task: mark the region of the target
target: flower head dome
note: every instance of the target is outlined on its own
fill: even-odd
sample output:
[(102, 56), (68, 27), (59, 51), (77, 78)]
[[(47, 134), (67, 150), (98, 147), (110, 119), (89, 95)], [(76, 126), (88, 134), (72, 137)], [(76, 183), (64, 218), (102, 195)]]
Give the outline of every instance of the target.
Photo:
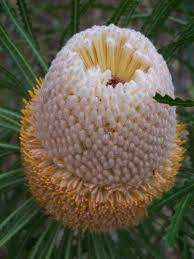
[(31, 100), (27, 103), (23, 113), (21, 136), (22, 158), (31, 191), (38, 201), (48, 214), (67, 225), (76, 228), (106, 231), (115, 228), (138, 224), (146, 213), (146, 207), (153, 198), (158, 196), (170, 187), (178, 170), (183, 154), (182, 142), (180, 138), (181, 126), (176, 123), (175, 107), (157, 103), (153, 98), (156, 92), (174, 97), (174, 89), (169, 71), (165, 62), (150, 41), (138, 31), (111, 26), (95, 26), (73, 36), (56, 56), (44, 80), (39, 80), (37, 88), (31, 94)]

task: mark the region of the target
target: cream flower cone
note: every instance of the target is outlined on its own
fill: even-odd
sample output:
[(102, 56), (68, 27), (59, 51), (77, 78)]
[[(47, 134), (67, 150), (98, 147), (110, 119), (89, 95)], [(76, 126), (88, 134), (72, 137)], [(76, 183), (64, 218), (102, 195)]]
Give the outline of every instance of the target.
[(47, 74), (43, 80), (38, 80), (35, 89), (30, 93), (31, 99), (23, 111), (21, 135), (22, 158), (28, 183), (32, 193), (47, 213), (66, 225), (75, 228), (104, 231), (138, 224), (146, 216), (146, 207), (153, 199), (171, 187), (178, 170), (185, 150), (181, 147), (183, 142), (180, 137), (183, 126), (177, 124), (175, 107), (157, 103), (153, 98), (156, 92), (174, 97), (174, 89), (170, 73), (164, 60), (149, 40), (138, 31), (111, 26), (95, 26), (73, 36), (56, 56)]

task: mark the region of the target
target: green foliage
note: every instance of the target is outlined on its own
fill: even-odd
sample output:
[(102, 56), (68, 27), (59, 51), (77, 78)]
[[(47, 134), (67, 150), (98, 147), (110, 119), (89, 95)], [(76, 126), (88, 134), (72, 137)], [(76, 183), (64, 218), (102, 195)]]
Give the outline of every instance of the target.
[(118, 4), (114, 10), (113, 11), (112, 15), (109, 20), (108, 20), (106, 24), (107, 24), (107, 25), (112, 23), (117, 24), (118, 24), (119, 21), (121, 17), (126, 10), (126, 8), (127, 8), (130, 3), (131, 5), (131, 0), (120, 0)]
[(37, 214), (39, 210), (36, 205), (33, 199), (34, 198), (30, 198), (27, 200), (19, 207), (7, 217), (4, 221), (0, 223), (0, 247), (1, 247), (15, 235), (27, 224), (31, 221), (33, 217)]
[[(178, 119), (185, 124), (188, 131), (188, 139), (185, 145), (186, 153), (186, 161), (181, 168), (174, 187), (169, 191), (151, 203), (148, 208), (148, 217), (140, 226), (125, 230), (120, 230), (105, 234), (93, 233), (85, 231), (73, 231), (62, 226), (42, 213), (33, 198), (29, 198), (28, 186), (23, 173), (20, 158), (19, 134), (21, 113), (19, 111), (21, 105), (15, 109), (0, 107), (0, 163), (2, 167), (0, 174), (0, 247), (7, 250), (9, 259), (31, 258), (60, 259), (82, 258), (95, 259), (110, 259), (165, 258), (166, 246), (174, 246), (181, 258), (193, 258), (194, 247), (191, 241), (194, 236), (193, 206), (194, 190), (194, 127), (193, 100), (185, 100), (178, 97), (162, 96), (157, 92), (154, 98), (157, 102), (177, 107)], [(60, 41), (60, 48), (69, 37), (79, 31), (79, 24), (89, 10), (99, 9), (109, 18), (107, 24), (114, 23), (125, 27), (130, 25), (131, 19), (137, 27), (142, 24), (141, 29), (148, 37), (152, 37), (161, 32), (173, 35), (173, 39), (159, 50), (167, 61), (175, 58), (190, 71), (193, 80), (194, 64), (192, 59), (193, 55), (194, 27), (193, 11), (194, 6), (191, 0), (184, 1), (172, 0), (159, 0), (150, 8), (146, 8), (146, 12), (142, 14), (143, 6), (142, 1), (136, 0), (121, 0), (114, 4), (92, 0), (71, 0), (64, 9), (65, 19), (68, 13), (70, 18), (65, 28), (58, 30)], [(6, 18), (0, 25), (0, 48), (8, 53), (10, 57), (8, 66), (3, 63), (0, 67), (0, 90), (3, 96), (7, 88), (18, 98), (27, 97), (27, 90), (33, 86), (40, 69), (45, 74), (47, 70), (47, 64), (41, 52), (35, 35), (39, 35), (39, 31), (31, 16), (36, 7), (32, 1), (22, 0), (16, 0), (16, 7), (12, 1), (2, 0), (0, 4), (0, 11)], [(5, 100), (5, 106), (9, 107), (11, 100)], [(184, 55), (178, 55), (180, 50), (184, 51)], [(34, 60), (29, 59), (29, 50)], [(42, 3), (40, 11), (47, 5)], [(54, 3), (50, 9), (57, 8)], [(10, 26), (14, 26), (14, 34), (12, 28), (9, 32)], [(56, 30), (55, 28), (48, 28), (52, 32)]]
[(139, 5), (139, 0), (133, 0), (129, 1), (129, 2), (123, 15), (121, 18), (121, 20), (120, 24), (122, 27), (126, 27), (128, 26), (134, 12), (137, 7), (138, 3)]
[(12, 111), (9, 109), (4, 108), (0, 107), (0, 114), (3, 114), (10, 118), (13, 118), (15, 120), (15, 124), (16, 122), (19, 127), (21, 125), (18, 123), (18, 119), (19, 120), (21, 116), (20, 113), (16, 112), (17, 111)]
[[(28, 36), (28, 35), (23, 29), (18, 22), (14, 16), (9, 6), (6, 1), (7, 0), (2, 0), (2, 4), (5, 9), (5, 10), (7, 14), (10, 18), (14, 24), (17, 30), (20, 34), (21, 36), (26, 42), (31, 49), (35, 56), (36, 56), (37, 60), (40, 64), (44, 71), (45, 73), (47, 70), (47, 65), (39, 51), (37, 49), (34, 43), (34, 39), (33, 41), (31, 37)], [(26, 16), (25, 18), (27, 19), (28, 17)]]
[(184, 182), (186, 183), (183, 184), (179, 186), (181, 187), (175, 187), (170, 191), (164, 194), (161, 199), (156, 200), (149, 206), (148, 210), (150, 215), (152, 215), (158, 211), (159, 211), (165, 206), (169, 206), (170, 208), (173, 204), (175, 202), (182, 197), (184, 197), (189, 193), (194, 192), (194, 181), (193, 176), (192, 178)]
[(21, 174), (22, 169), (16, 169), (8, 172), (2, 173), (0, 175), (0, 193), (2, 193), (2, 191), (7, 191), (11, 189), (16, 186), (20, 185), (20, 184), (24, 183), (24, 178), (23, 174)]
[(192, 125), (189, 125), (188, 128), (190, 142), (188, 144), (188, 152), (190, 156), (191, 160), (191, 170), (193, 174), (194, 172), (194, 120), (192, 116), (193, 121), (192, 119)]
[(28, 34), (34, 42), (36, 44), (37, 44), (36, 41), (35, 37), (33, 33), (31, 19), (28, 7), (27, 6), (26, 0), (17, 0), (16, 3), (18, 7), (18, 12), (19, 10), (20, 15), (23, 25), (24, 29)]
[(63, 232), (60, 234), (62, 234), (58, 250), (58, 255), (57, 253), (56, 259), (65, 258), (72, 258), (70, 257), (71, 247), (71, 243), (73, 236), (73, 232), (66, 228), (67, 229), (63, 229)]
[(174, 244), (181, 226), (181, 225), (183, 221), (184, 213), (186, 212), (187, 208), (189, 205), (192, 199), (192, 196), (189, 192), (186, 196), (181, 199), (175, 207), (174, 209), (175, 211), (173, 216), (172, 217), (170, 224), (168, 228), (165, 236), (165, 240), (168, 246), (169, 244), (170, 246)]
[(72, 252), (72, 242), (73, 236), (73, 232), (74, 231), (70, 232), (69, 233), (66, 240), (66, 248), (64, 252), (63, 250), (64, 258), (66, 259), (71, 258)]
[(11, 150), (17, 152), (21, 151), (20, 150), (20, 147), (16, 145), (4, 143), (0, 142), (0, 148), (3, 149), (8, 150), (6, 151)]
[(171, 97), (167, 95), (163, 96), (158, 93), (157, 92), (155, 96), (154, 97), (154, 98), (157, 102), (167, 104), (171, 106), (178, 106), (189, 107), (193, 107), (194, 105), (194, 101), (190, 100), (182, 100), (182, 99), (178, 97), (174, 99)]
[(160, 51), (166, 60), (169, 61), (181, 48), (185, 47), (194, 42), (194, 18), (191, 18), (184, 27), (175, 37), (173, 41), (166, 46), (162, 47)]
[[(71, 20), (65, 28), (60, 37), (59, 49), (61, 49), (61, 48), (64, 44), (66, 37), (68, 37), (72, 34), (70, 34), (71, 28)], [(80, 9), (80, 13), (76, 16), (80, 16), (80, 17), (84, 15), (93, 4), (96, 0), (85, 0), (81, 5), (79, 11)]]
[(6, 69), (5, 68), (5, 67), (0, 65), (0, 89), (9, 89), (15, 92), (16, 92), (16, 94), (23, 96), (25, 96), (25, 88), (21, 85), (19, 81), (16, 77), (16, 76)]
[(31, 259), (42, 258), (48, 259), (51, 258), (57, 235), (57, 233), (59, 229), (59, 224), (51, 220), (49, 220), (47, 224), (47, 225), (38, 239), (35, 245), (29, 258)]
[(154, 35), (161, 26), (166, 20), (172, 11), (174, 11), (176, 8), (181, 2), (181, 0), (158, 0), (151, 13), (146, 19), (146, 20), (142, 27), (142, 31), (146, 36), (150, 37)]
[[(0, 43), (8, 52), (18, 68), (18, 69), (21, 73), (23, 77), (26, 81), (27, 85), (31, 86), (35, 84), (34, 83), (36, 78), (36, 76), (32, 69), (26, 60), (17, 47), (14, 43), (13, 41), (7, 33), (5, 28), (1, 25), (0, 26)], [(25, 83), (24, 86), (25, 88)]]
[(0, 127), (9, 129), (14, 131), (19, 132), (20, 126), (19, 122), (17, 121), (18, 119), (12, 117), (18, 114), (13, 112), (12, 112), (6, 109), (4, 109), (0, 107)]
[(72, 8), (71, 13), (71, 33), (72, 35), (78, 32), (79, 24), (79, 12), (80, 4), (79, 2), (81, 1), (77, 0), (73, 0), (71, 6), (72, 4), (71, 10)]
[(29, 224), (23, 229), (23, 233), (21, 233), (21, 240), (19, 240), (17, 251), (17, 253), (15, 253), (14, 258), (15, 259), (25, 258), (25, 256), (28, 251), (26, 251), (26, 249), (31, 242), (33, 241), (32, 237), (35, 236), (37, 236), (37, 233), (44, 224), (45, 218), (40, 212), (35, 215), (37, 216), (33, 218), (33, 224)]

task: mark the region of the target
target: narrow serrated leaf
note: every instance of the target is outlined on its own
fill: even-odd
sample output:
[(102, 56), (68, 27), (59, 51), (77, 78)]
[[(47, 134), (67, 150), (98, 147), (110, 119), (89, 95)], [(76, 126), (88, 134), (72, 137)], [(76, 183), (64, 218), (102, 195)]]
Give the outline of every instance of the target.
[(39, 63), (44, 70), (46, 73), (48, 68), (46, 63), (40, 52), (38, 51), (35, 45), (33, 40), (29, 36), (23, 29), (18, 22), (14, 16), (11, 9), (10, 10), (10, 6), (8, 5), (6, 0), (2, 0), (2, 4), (7, 14), (11, 19), (15, 26), (17, 30), (20, 34), (22, 38), (26, 41), (29, 46), (37, 59)]
[(71, 35), (72, 35), (78, 32), (79, 28), (79, 15), (80, 1), (78, 0), (72, 0), (71, 3), (71, 27), (70, 25), (71, 29)]
[(30, 15), (29, 10), (27, 7), (27, 5), (26, 0), (17, 0), (16, 3), (18, 7), (18, 12), (19, 10), (20, 15), (23, 25), (24, 29), (28, 34), (34, 42), (36, 45), (36, 40), (34, 36), (32, 28), (32, 24)]
[(175, 242), (178, 235), (179, 229), (180, 231), (181, 224), (183, 220), (184, 214), (192, 199), (192, 194), (188, 193), (186, 196), (181, 199), (175, 207), (175, 211), (174, 214), (171, 219), (170, 224), (168, 228), (164, 238), (167, 245), (172, 246)]
[(154, 201), (148, 208), (149, 215), (151, 215), (156, 212), (161, 210), (164, 206), (168, 206), (175, 202), (178, 199), (182, 197), (183, 197), (189, 193), (193, 193), (194, 191), (194, 181), (191, 177), (191, 179), (187, 181), (182, 185), (178, 187), (173, 188), (170, 192), (165, 193), (161, 198)]
[(129, 5), (131, 1), (129, 0), (120, 0), (117, 5), (113, 11), (113, 12), (110, 18), (107, 22), (106, 24), (109, 25), (107, 24), (115, 23), (113, 24), (118, 24), (119, 21), (124, 12), (125, 12), (128, 5), (128, 3)]
[(171, 106), (178, 106), (189, 107), (193, 107), (194, 105), (194, 101), (192, 100), (184, 100), (178, 97), (174, 99), (171, 97), (167, 95), (163, 96), (158, 93), (157, 92), (153, 98), (157, 101), (157, 102), (170, 105)]
[(154, 35), (157, 31), (164, 23), (171, 13), (172, 11), (176, 10), (177, 6), (183, 1), (179, 0), (158, 0), (153, 9), (151, 13), (146, 19), (141, 30), (146, 36), (150, 37)]
[[(71, 35), (71, 21), (70, 21), (65, 28), (60, 37), (59, 46), (59, 51), (64, 44), (64, 40), (65, 42), (66, 37)], [(81, 4), (80, 5), (79, 17), (83, 16), (94, 3), (97, 0), (86, 0)]]
[(126, 27), (128, 26), (134, 12), (139, 2), (139, 0), (133, 0), (129, 1), (129, 2), (123, 15), (122, 15), (120, 24), (122, 27)]
[[(7, 33), (5, 28), (1, 25), (0, 26), (0, 42), (3, 46), (9, 53), (13, 60), (17, 66), (19, 70), (25, 79), (28, 85), (30, 86), (34, 85), (36, 78), (36, 76), (32, 69), (24, 57), (14, 43), (14, 42), (9, 36)], [(26, 88), (26, 83), (24, 83), (23, 87)]]
[(194, 18), (191, 18), (180, 32), (175, 36), (173, 41), (167, 45), (163, 47), (159, 50), (160, 52), (164, 57), (167, 62), (169, 62), (172, 58), (180, 49), (184, 47), (184, 48), (189, 44), (193, 43), (194, 39)]

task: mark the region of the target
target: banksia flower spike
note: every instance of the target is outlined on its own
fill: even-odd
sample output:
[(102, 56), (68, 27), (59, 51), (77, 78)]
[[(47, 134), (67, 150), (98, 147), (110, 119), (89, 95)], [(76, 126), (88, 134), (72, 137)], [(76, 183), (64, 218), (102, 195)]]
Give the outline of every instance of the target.
[(110, 25), (111, 26), (95, 26), (73, 36), (57, 55), (44, 79), (37, 80), (37, 85), (31, 94), (31, 100), (27, 102), (23, 111), (22, 126), (20, 135), (23, 164), (30, 189), (45, 212), (64, 224), (73, 228), (86, 229), (100, 231), (107, 231), (112, 229), (136, 225), (146, 216), (146, 207), (154, 199), (170, 188), (178, 171), (184, 152), (180, 135), (183, 127), (177, 123), (175, 107), (157, 103), (153, 98), (156, 92), (174, 97), (174, 89), (169, 71), (163, 58), (148, 39), (139, 32)]

